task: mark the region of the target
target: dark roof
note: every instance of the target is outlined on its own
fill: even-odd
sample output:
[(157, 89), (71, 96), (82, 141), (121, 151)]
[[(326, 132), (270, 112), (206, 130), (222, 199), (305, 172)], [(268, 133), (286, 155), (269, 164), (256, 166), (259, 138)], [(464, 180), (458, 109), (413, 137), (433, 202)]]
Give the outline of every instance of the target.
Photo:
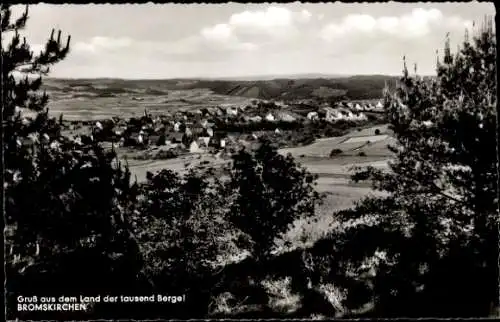
[(169, 139), (176, 138), (174, 139), (181, 140), (184, 134), (179, 132), (173, 132), (166, 134), (166, 138)]

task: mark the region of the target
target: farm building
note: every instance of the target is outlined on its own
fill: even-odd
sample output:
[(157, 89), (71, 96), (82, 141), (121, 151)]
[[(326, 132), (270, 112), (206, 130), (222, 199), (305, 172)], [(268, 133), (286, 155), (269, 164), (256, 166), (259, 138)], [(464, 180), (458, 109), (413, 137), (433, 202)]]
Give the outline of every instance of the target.
[(257, 123), (262, 121), (262, 117), (258, 116), (253, 116), (255, 117), (250, 117), (249, 120), (253, 122), (256, 122)]
[(192, 153), (200, 153), (204, 152), (204, 150), (200, 148), (199, 144), (194, 140), (190, 143), (189, 148), (189, 152)]
[(275, 119), (275, 118), (273, 114), (272, 113), (268, 113), (265, 118), (266, 120), (271, 122), (276, 120)]
[(289, 122), (293, 122), (297, 119), (296, 118), (288, 113), (283, 112), (279, 112), (277, 116), (277, 117), (280, 121)]
[(342, 110), (330, 108), (325, 108), (323, 109), (326, 113), (325, 114), (325, 120), (329, 122), (332, 122), (341, 119), (343, 119), (342, 112)]
[(319, 117), (317, 112), (310, 112), (307, 114), (307, 118), (310, 120), (318, 120)]
[(237, 116), (238, 114), (238, 109), (234, 107), (227, 107), (226, 110), (226, 114), (229, 116)]

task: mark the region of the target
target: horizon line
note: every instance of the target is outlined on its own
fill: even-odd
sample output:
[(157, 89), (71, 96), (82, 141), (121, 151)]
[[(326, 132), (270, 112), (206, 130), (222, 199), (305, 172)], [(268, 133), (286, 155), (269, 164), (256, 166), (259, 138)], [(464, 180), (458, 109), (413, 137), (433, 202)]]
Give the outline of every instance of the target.
[[(402, 77), (402, 74), (338, 74), (304, 73), (302, 74), (293, 74), (271, 75), (259, 75), (237, 76), (203, 76), (181, 77), (155, 78), (135, 78), (113, 77), (99, 76), (101, 77), (54, 77), (46, 76), (45, 79), (62, 80), (114, 80), (137, 81), (154, 81), (177, 80), (225, 80), (244, 81), (250, 78), (254, 81), (259, 80), (267, 81), (281, 79), (297, 79), (306, 78), (310, 79), (333, 78), (347, 78), (368, 76), (375, 77), (373, 76), (386, 77)], [(417, 75), (421, 77), (432, 77), (437, 75)]]

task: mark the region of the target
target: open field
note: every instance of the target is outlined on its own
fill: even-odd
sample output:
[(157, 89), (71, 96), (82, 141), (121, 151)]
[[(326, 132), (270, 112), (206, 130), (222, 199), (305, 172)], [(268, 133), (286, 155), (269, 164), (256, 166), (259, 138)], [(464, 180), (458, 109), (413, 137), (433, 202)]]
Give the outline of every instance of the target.
[(167, 169), (181, 173), (185, 173), (190, 169), (200, 166), (201, 163), (205, 161), (210, 162), (204, 165), (214, 167), (221, 166), (225, 163), (230, 162), (227, 160), (223, 160), (207, 154), (194, 154), (179, 157), (174, 159), (160, 160), (139, 160), (129, 159), (128, 162), (132, 175), (137, 177), (138, 182), (144, 182), (146, 179), (146, 173), (149, 172), (155, 173), (163, 169)]
[[(390, 156), (391, 152), (387, 148), (387, 144), (394, 144), (394, 139), (391, 137), (386, 125), (376, 126), (364, 129), (360, 131), (355, 130), (343, 136), (338, 137), (318, 139), (313, 144), (305, 146), (283, 149), (279, 151), (284, 154), (290, 153), (296, 158), (301, 158), (305, 157), (314, 158), (328, 158), (333, 149), (339, 149), (343, 152), (336, 158), (352, 155), (357, 155), (361, 152), (365, 153), (368, 158), (372, 156), (377, 158)], [(352, 163), (370, 161), (357, 157), (355, 159), (349, 158), (342, 160)], [(375, 131), (377, 129), (381, 132), (376, 136)]]
[(110, 118), (115, 116), (125, 118), (142, 115), (145, 109), (152, 115), (168, 113), (173, 113), (177, 111), (187, 111), (205, 107), (223, 104), (246, 105), (250, 103), (250, 99), (235, 96), (219, 95), (215, 94), (208, 90), (198, 89), (193, 90), (179, 90), (157, 95), (125, 93), (112, 97), (107, 97), (91, 96), (83, 97), (75, 95), (68, 97), (68, 95), (61, 96), (55, 95), (48, 105), (51, 116), (57, 116), (63, 113), (66, 120), (93, 120)]

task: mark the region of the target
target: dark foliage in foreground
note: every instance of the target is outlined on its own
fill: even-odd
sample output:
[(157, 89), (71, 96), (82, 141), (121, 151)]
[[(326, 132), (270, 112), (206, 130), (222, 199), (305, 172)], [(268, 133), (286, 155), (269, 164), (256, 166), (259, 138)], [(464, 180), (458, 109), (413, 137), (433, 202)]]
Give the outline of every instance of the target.
[(297, 164), (291, 155), (285, 157), (279, 154), (267, 141), (263, 141), (261, 145), (253, 155), (243, 150), (233, 157), (233, 167), (229, 189), (235, 192), (236, 197), (231, 210), (231, 220), (237, 227), (250, 236), (253, 242), (252, 254), (258, 258), (264, 258), (268, 256), (275, 238), (286, 231), (295, 219), (314, 215), (315, 206), (320, 200), (320, 196), (315, 190), (313, 186), (316, 177)]
[[(447, 42), (443, 62), (437, 65), (437, 80), (429, 81), (409, 76), (405, 65), (400, 87), (394, 95), (387, 94), (385, 105), (391, 129), (397, 140), (397, 145), (390, 148), (396, 155), (390, 166), (390, 173), (371, 168), (360, 170), (353, 176), (354, 181), (372, 179), (375, 188), (389, 193), (387, 197), (370, 197), (359, 203), (357, 208), (337, 214), (345, 226), (317, 244), (330, 253), (331, 278), (349, 291), (345, 304), (349, 308), (355, 308), (370, 302), (373, 306), (368, 317), (487, 317), (498, 304), (498, 204), (496, 134), (496, 43), (491, 21), (487, 21), (485, 27), (470, 41), (466, 38), (460, 51), (452, 56)], [(362, 268), (361, 263), (369, 263), (367, 268)]]
[[(8, 316), (14, 314), (18, 295), (28, 296), (87, 295), (122, 293), (128, 288), (134, 288), (142, 262), (138, 248), (127, 221), (127, 214), (134, 198), (133, 188), (129, 182), (130, 173), (112, 166), (113, 155), (106, 153), (95, 143), (80, 145), (60, 135), (59, 123), (48, 117), (48, 111), (44, 109), (48, 101), (47, 95), (39, 93), (42, 76), (48, 74), (49, 66), (64, 59), (69, 51), (70, 38), (63, 45), (60, 31), (55, 39), (54, 30), (43, 51), (35, 55), (18, 31), (23, 29), (28, 19), (28, 8), (18, 20), (12, 20), (10, 8), (2, 4), (1, 13), (2, 36), (12, 36), (11, 41), (6, 45), (2, 44), (2, 136), (4, 165), (5, 219), (7, 252), (5, 256), (7, 284)], [(16, 313), (21, 318), (39, 318), (61, 316), (61, 313), (47, 312)], [(23, 116), (24, 111), (38, 112), (34, 118)], [(14, 78), (14, 71), (26, 77), (19, 79)], [(35, 80), (29, 75), (40, 75)]]
[[(2, 32), (14, 32), (11, 43), (2, 49), (3, 71), (6, 82), (2, 82), (3, 150), (5, 164), (6, 234), (7, 312), (10, 318), (54, 319), (206, 317), (213, 292), (229, 285), (220, 274), (220, 266), (228, 263), (230, 252), (238, 254), (245, 248), (258, 249), (258, 255), (269, 252), (274, 238), (300, 213), (312, 213), (315, 205), (299, 194), (316, 199), (311, 183), (314, 179), (289, 158), (284, 158), (265, 146), (255, 155), (242, 152), (240, 156), (263, 166), (260, 174), (252, 173), (264, 189), (256, 201), (269, 206), (266, 213), (270, 218), (259, 217), (254, 224), (268, 235), (247, 231), (241, 220), (251, 220), (251, 208), (236, 216), (231, 207), (233, 200), (244, 200), (247, 191), (235, 189), (245, 184), (238, 173), (252, 170), (246, 162), (236, 162), (231, 181), (222, 184), (212, 173), (191, 172), (183, 176), (166, 170), (149, 175), (145, 184), (130, 184), (130, 171), (115, 160), (116, 154), (101, 149), (99, 134), (80, 143), (61, 135), (61, 120), (51, 119), (44, 108), (49, 98), (45, 95), (38, 96), (42, 76), (48, 74), (48, 66), (64, 59), (69, 50), (69, 41), (62, 46), (59, 37), (49, 39), (45, 50), (38, 56), (33, 56), (27, 44), (21, 41), (17, 31), (23, 28), (27, 20), (27, 13), (11, 25), (9, 7), (2, 6)], [(148, 295), (186, 295), (186, 302), (179, 304), (119, 304), (99, 303), (87, 312), (17, 312), (17, 296), (63, 296)], [(40, 78), (17, 80), (13, 77), (14, 71), (23, 74), (39, 74)], [(24, 111), (38, 112), (33, 119), (25, 116)], [(278, 202), (290, 202), (290, 209), (279, 206)]]
[[(227, 179), (222, 180), (211, 172), (191, 171), (184, 175), (165, 170), (147, 176), (147, 183), (130, 185), (130, 171), (114, 161), (115, 154), (106, 152), (99, 146), (98, 137), (80, 144), (62, 136), (58, 122), (49, 118), (45, 108), (48, 98), (38, 94), (42, 79), (15, 80), (13, 73), (46, 75), (48, 66), (64, 59), (70, 46), (52, 37), (40, 55), (34, 57), (17, 32), (26, 24), (27, 14), (11, 23), (9, 7), (1, 6), (1, 31), (14, 33), (11, 43), (3, 47), (2, 118), (6, 221), (6, 259), (8, 315), (13, 318), (31, 319), (203, 318), (212, 312), (214, 298), (228, 291), (257, 308), (255, 312), (240, 310), (239, 317), (310, 317), (314, 312), (331, 316), (341, 310), (317, 290), (328, 283), (347, 290), (346, 315), (356, 315), (356, 308), (368, 303), (374, 305), (368, 316), (382, 317), (459, 316), (487, 316), (491, 306), (498, 306), (498, 234), (495, 140), (495, 36), (488, 27), (455, 57), (447, 51), (435, 82), (409, 77), (406, 69), (399, 92), (386, 98), (387, 115), (399, 144), (392, 148), (396, 156), (388, 174), (374, 170), (358, 171), (353, 180), (372, 179), (376, 188), (390, 193), (388, 197), (366, 199), (354, 209), (337, 214), (346, 225), (357, 219), (358, 225), (337, 230), (307, 250), (297, 250), (277, 256), (272, 254), (275, 239), (289, 228), (294, 220), (312, 215), (320, 198), (313, 188), (315, 178), (290, 157), (282, 156), (266, 141), (255, 152), (241, 151), (234, 155)], [(16, 296), (81, 295), (186, 295), (186, 302), (179, 304), (99, 304), (87, 313), (36, 312), (25, 314), (16, 312)], [(261, 284), (264, 279), (291, 277), (292, 291), (301, 295), (300, 308), (291, 313), (277, 311), (269, 303), (271, 297)], [(33, 120), (18, 113), (18, 108), (39, 112)], [(247, 250), (250, 256), (238, 262), (231, 257)], [(369, 259), (375, 271), (361, 267)], [(237, 313), (240, 301), (231, 306)]]

